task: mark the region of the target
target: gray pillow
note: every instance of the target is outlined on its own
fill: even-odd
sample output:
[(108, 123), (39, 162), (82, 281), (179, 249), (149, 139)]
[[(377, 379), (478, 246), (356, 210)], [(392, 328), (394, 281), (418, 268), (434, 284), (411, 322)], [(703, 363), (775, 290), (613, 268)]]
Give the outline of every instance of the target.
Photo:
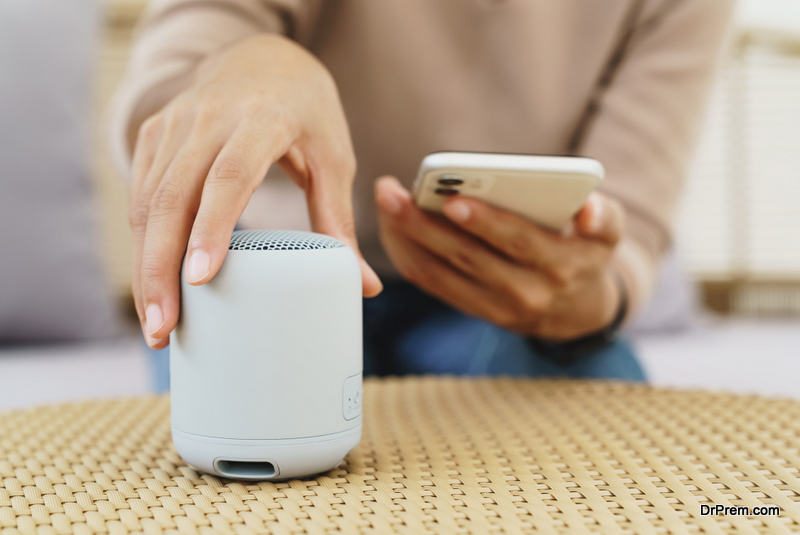
[(89, 154), (93, 65), (97, 54), (100, 7), (97, 0), (11, 0), (0, 2), (0, 343), (31, 341), (73, 340), (109, 336), (118, 330), (116, 310), (105, 283), (99, 259), (90, 184)]

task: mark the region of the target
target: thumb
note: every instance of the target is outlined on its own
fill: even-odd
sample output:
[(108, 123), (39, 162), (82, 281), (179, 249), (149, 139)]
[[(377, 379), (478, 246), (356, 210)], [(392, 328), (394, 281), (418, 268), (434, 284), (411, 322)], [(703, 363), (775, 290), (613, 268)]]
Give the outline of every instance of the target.
[(346, 244), (355, 252), (360, 264), (362, 279), (362, 292), (365, 297), (375, 297), (382, 291), (383, 286), (378, 276), (365, 260), (358, 245), (356, 234), (352, 203), (352, 181), (337, 180), (333, 177), (326, 177), (320, 180), (318, 176), (318, 180), (310, 179), (306, 185), (306, 197), (311, 225), (313, 230), (333, 237)]
[(592, 192), (576, 217), (576, 226), (579, 233), (586, 238), (602, 241), (614, 246), (622, 236), (624, 224), (624, 211), (620, 203), (614, 199), (597, 192)]

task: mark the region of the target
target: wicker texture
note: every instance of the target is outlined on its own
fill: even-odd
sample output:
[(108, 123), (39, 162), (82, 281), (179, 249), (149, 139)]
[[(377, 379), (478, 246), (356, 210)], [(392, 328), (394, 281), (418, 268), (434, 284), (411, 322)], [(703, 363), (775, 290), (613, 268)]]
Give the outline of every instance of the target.
[[(783, 533), (800, 532), (800, 402), (660, 389), (622, 383), (494, 379), (409, 378), (366, 381), (363, 441), (338, 468), (316, 479), (247, 484), (199, 474), (181, 461), (170, 441), (168, 398), (161, 397), (69, 404), (0, 415), (0, 533), (191, 533), (298, 533), (302, 532), (503, 533)], [(778, 504), (780, 516), (700, 516), (702, 503), (754, 506)]]

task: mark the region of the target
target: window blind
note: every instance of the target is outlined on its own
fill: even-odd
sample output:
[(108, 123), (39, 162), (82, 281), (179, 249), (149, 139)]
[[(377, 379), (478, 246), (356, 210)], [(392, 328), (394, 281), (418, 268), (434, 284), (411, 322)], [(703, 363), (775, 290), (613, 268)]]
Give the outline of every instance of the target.
[(704, 125), (688, 177), (688, 182), (678, 213), (676, 230), (678, 249), (689, 270), (700, 280), (736, 279), (800, 281), (800, 36), (743, 33), (724, 64), (712, 92)]

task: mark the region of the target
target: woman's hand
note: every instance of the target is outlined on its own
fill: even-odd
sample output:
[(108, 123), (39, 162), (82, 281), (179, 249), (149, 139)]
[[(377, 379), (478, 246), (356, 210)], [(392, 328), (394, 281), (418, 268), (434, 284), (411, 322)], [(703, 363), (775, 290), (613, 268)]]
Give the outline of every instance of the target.
[(520, 217), (467, 197), (449, 198), (443, 207), (446, 219), (423, 212), (414, 204), (410, 194), (394, 177), (382, 177), (375, 183), (382, 242), (387, 253), (402, 276), (422, 289), (466, 313), (523, 335), (552, 340), (568, 340), (599, 330), (613, 321), (620, 303), (620, 295), (611, 264), (612, 253), (623, 232), (623, 210), (620, 203), (594, 192), (579, 213), (570, 229), (560, 234), (548, 231)]
[[(260, 35), (242, 41), (207, 58), (198, 68), (193, 84), (140, 126), (133, 156), (130, 222), (133, 232), (133, 296), (147, 342), (153, 348), (164, 347), (178, 319), (181, 261), (186, 255), (185, 275), (189, 284), (200, 285), (214, 278), (226, 256), (232, 231), (252, 195), (271, 165), (277, 162), (305, 192), (313, 229), (335, 237), (351, 246), (360, 256), (355, 234), (352, 205), (352, 186), (356, 164), (349, 133), (334, 81), (322, 64), (300, 46), (280, 36)], [(376, 275), (361, 257), (363, 292), (367, 297), (378, 294), (382, 287)]]

